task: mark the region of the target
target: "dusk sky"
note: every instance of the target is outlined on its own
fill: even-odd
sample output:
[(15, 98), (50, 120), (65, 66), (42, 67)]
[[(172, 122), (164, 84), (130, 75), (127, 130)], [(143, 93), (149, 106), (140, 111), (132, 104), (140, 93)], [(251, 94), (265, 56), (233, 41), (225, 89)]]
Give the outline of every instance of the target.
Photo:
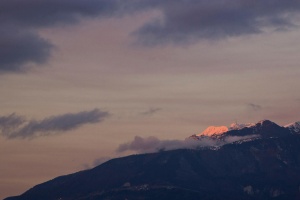
[(183, 140), (190, 135), (202, 132), (208, 125), (227, 126), (236, 121), (240, 123), (255, 122), (266, 118), (282, 126), (300, 120), (300, 80), (300, 0), (220, 0), (216, 1), (206, 0), (32, 0), (0, 0), (0, 103), (0, 198), (20, 194), (35, 185), (58, 176), (90, 168), (108, 159), (136, 153), (135, 151), (120, 151), (121, 146), (134, 139)]

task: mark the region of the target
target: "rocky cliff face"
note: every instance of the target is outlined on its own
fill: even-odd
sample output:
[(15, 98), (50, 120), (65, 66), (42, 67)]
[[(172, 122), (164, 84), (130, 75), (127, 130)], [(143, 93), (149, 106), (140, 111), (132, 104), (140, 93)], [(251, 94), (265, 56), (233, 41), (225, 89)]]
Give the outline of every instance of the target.
[(217, 148), (181, 149), (148, 154), (135, 155), (111, 160), (95, 168), (69, 175), (60, 177), (34, 187), (18, 197), (10, 197), (5, 200), (107, 200), (131, 199), (135, 200), (146, 199), (165, 200), (184, 199), (188, 200), (201, 199), (300, 199), (300, 135), (269, 121), (262, 121), (254, 126), (227, 132), (230, 136), (243, 136), (251, 134), (258, 136), (256, 140), (247, 140), (234, 142)]

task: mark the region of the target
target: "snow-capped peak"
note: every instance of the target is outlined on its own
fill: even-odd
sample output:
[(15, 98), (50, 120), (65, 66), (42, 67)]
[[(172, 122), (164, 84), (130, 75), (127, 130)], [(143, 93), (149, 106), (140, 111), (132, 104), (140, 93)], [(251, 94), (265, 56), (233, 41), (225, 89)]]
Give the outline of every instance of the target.
[(264, 124), (275, 124), (275, 123), (269, 120), (262, 120), (256, 123), (249, 123), (243, 124), (233, 123), (230, 125), (229, 130), (240, 130), (244, 128), (248, 128), (253, 127), (258, 125), (262, 126)]
[[(229, 127), (225, 126), (210, 126), (203, 131), (202, 133), (194, 135), (193, 137), (210, 136), (218, 136), (230, 131), (236, 130), (240, 130), (246, 128), (251, 128), (256, 126), (261, 127), (266, 125), (275, 124), (275, 123), (269, 120), (262, 120), (256, 123), (251, 123), (239, 124), (236, 122), (231, 124)], [(295, 130), (298, 130), (296, 131), (300, 132), (300, 122), (298, 122), (288, 125), (295, 128), (292, 129), (296, 132)]]
[(218, 135), (222, 135), (222, 134), (232, 130), (239, 130), (248, 127), (248, 128), (256, 125), (254, 123), (240, 124), (236, 123), (232, 123), (229, 127), (225, 126), (210, 126), (207, 128), (201, 133), (196, 135), (197, 136), (209, 136)]
[(293, 123), (287, 125), (283, 127), (278, 125), (270, 120), (262, 120), (256, 123), (249, 123), (243, 124), (233, 123), (229, 126), (210, 126), (203, 131), (203, 132), (199, 134), (194, 134), (187, 139), (199, 140), (211, 139), (215, 141), (222, 141), (226, 143), (234, 138), (234, 139), (239, 138), (235, 141), (243, 142), (261, 138), (269, 138), (285, 136), (287, 134), (292, 134), (296, 133), (300, 134), (300, 121)]
[(284, 126), (284, 127), (289, 129), (294, 132), (299, 133), (300, 131), (300, 121), (292, 123), (291, 123)]
[(239, 130), (244, 128), (248, 128), (256, 125), (253, 123), (240, 124), (236, 123), (232, 123), (229, 128), (229, 130)]
[(195, 135), (198, 136), (206, 136), (219, 135), (224, 133), (228, 131), (229, 130), (228, 127), (224, 126), (209, 126), (209, 127), (205, 129), (202, 133)]

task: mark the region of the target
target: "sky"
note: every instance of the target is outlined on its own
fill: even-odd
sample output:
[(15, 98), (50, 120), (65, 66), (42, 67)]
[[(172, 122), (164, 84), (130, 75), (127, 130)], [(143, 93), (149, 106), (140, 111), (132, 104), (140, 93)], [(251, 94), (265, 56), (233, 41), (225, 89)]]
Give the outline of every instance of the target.
[(199, 0), (34, 0), (1, 0), (0, 5), (0, 140), (0, 198), (20, 194), (37, 184), (59, 176), (91, 168), (111, 158), (142, 152), (143, 147), (151, 149), (151, 145), (159, 145), (173, 142), (177, 143), (189, 136), (201, 132), (209, 125), (227, 126), (234, 122), (245, 123), (268, 119), (282, 125), (300, 120), (300, 93), (298, 92), (300, 71), (300, 30), (299, 26), (300, 8), (300, 1), (296, 0), (223, 0), (217, 1)]

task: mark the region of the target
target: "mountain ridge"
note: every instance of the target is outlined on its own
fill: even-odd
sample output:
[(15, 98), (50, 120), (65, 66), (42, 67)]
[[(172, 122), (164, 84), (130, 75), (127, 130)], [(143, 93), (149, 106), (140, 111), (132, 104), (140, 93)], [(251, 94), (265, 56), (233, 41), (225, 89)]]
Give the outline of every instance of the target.
[[(285, 126), (280, 126), (277, 124), (269, 120), (262, 120), (256, 123), (248, 123), (244, 124), (232, 123), (229, 127), (223, 126), (210, 126), (201, 133), (192, 135), (189, 138), (196, 140), (200, 140), (204, 138), (216, 139), (223, 140), (227, 137), (230, 136), (235, 136), (258, 135), (261, 137), (270, 137), (274, 136), (278, 136), (278, 134), (282, 134), (282, 132), (299, 133), (300, 131), (300, 122), (297, 122), (289, 124)], [(277, 129), (282, 129), (278, 132)]]
[(238, 141), (226, 144), (215, 149), (208, 148), (188, 149), (181, 149), (144, 154), (133, 155), (110, 160), (92, 169), (83, 171), (68, 175), (62, 176), (36, 186), (19, 196), (6, 198), (5, 200), (72, 200), (106, 200), (129, 199), (138, 200), (143, 199), (147, 200), (154, 199), (163, 200), (172, 199), (185, 199), (189, 200), (198, 199), (294, 199), (300, 199), (300, 134), (295, 134), (287, 128), (279, 126), (271, 121), (264, 121), (253, 127), (229, 131), (229, 136), (237, 136), (253, 134), (253, 130), (260, 135), (259, 139), (240, 142)]

